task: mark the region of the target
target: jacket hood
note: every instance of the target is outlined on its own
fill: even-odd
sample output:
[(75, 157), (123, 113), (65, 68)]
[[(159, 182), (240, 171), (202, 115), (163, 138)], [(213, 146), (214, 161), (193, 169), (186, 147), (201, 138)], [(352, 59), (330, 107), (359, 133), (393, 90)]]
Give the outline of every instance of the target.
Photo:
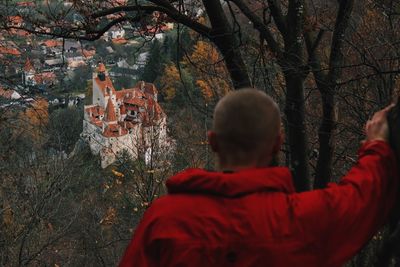
[(184, 193), (193, 193), (218, 195), (226, 197), (234, 197), (259, 192), (280, 192), (291, 193), (295, 192), (291, 174), (288, 168), (280, 167), (272, 167), (268, 168), (257, 168), (244, 170), (232, 173), (212, 172), (201, 169), (188, 169), (169, 178), (166, 183), (169, 194)]

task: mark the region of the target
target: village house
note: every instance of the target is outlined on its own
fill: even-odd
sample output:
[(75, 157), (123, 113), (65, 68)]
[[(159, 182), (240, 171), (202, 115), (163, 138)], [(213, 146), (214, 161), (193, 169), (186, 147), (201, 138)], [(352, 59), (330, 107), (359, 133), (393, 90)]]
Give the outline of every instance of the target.
[(117, 39), (115, 40), (120, 40), (124, 38), (125, 34), (125, 29), (124, 31), (123, 27), (117, 26), (112, 26), (105, 34), (105, 36), (112, 40)]
[(41, 85), (50, 86), (55, 84), (58, 83), (57, 77), (55, 73), (53, 71), (49, 71), (37, 72), (34, 66), (29, 58), (27, 58), (24, 68), (22, 72), (22, 82), (24, 86), (37, 86)]
[(22, 17), (20, 16), (9, 16), (7, 19), (7, 26), (10, 27), (14, 27), (19, 28), (23, 26), (24, 22)]
[(101, 166), (104, 168), (111, 164), (125, 151), (133, 158), (135, 159), (141, 156), (146, 159), (153, 153), (152, 148), (168, 146), (166, 127), (166, 116), (157, 100), (158, 94), (157, 90), (153, 84), (141, 81), (134, 88), (124, 89), (117, 91), (114, 87), (112, 82), (104, 65), (101, 62), (93, 76), (92, 99), (92, 104), (84, 106), (84, 112), (83, 131), (81, 135), (88, 143), (93, 154), (100, 155), (101, 159)]
[(0, 98), (2, 98), (10, 100), (16, 100), (21, 99), (21, 95), (16, 91), (11, 89), (6, 89), (2, 87), (0, 87)]

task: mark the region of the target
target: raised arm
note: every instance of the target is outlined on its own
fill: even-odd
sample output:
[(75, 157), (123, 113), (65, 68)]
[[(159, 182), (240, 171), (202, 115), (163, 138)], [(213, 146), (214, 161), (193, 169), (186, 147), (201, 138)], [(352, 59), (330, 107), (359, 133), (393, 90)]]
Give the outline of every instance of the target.
[(325, 262), (325, 266), (339, 266), (356, 254), (362, 247), (378, 230), (386, 221), (394, 204), (398, 189), (399, 179), (395, 156), (387, 142), (388, 130), (386, 115), (390, 107), (376, 113), (372, 119), (366, 123), (367, 140), (360, 149), (358, 162), (338, 184), (330, 184), (326, 189), (297, 194), (289, 197), (296, 216), (300, 222), (300, 226), (306, 238), (311, 238), (317, 248), (317, 251)]

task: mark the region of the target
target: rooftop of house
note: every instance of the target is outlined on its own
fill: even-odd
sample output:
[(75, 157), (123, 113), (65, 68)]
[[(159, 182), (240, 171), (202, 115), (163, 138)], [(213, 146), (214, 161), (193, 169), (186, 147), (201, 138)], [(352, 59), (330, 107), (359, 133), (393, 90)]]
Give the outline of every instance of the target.
[(21, 52), (16, 48), (11, 47), (7, 47), (0, 45), (0, 54), (13, 56), (17, 56), (17, 57), (21, 56)]
[(1, 87), (0, 88), (0, 97), (8, 99), (20, 99), (21, 97), (21, 95), (17, 92), (14, 90), (8, 89)]
[(28, 57), (27, 59), (24, 66), (24, 71), (28, 72), (31, 71), (35, 71), (35, 69), (30, 59)]
[(125, 38), (121, 37), (120, 38), (116, 38), (112, 39), (112, 42), (115, 44), (126, 44), (128, 42)]
[(82, 51), (82, 55), (86, 58), (90, 58), (94, 56), (96, 54), (96, 50), (95, 49), (91, 49), (89, 50), (83, 49)]
[(35, 7), (36, 5), (34, 1), (22, 1), (24, 2), (19, 2), (18, 1), (17, 6), (24, 7)]
[(57, 47), (61, 47), (63, 44), (63, 42), (59, 40), (52, 39), (48, 39), (50, 40), (47, 40), (41, 43), (42, 45), (47, 47), (50, 48)]
[(7, 18), (9, 23), (18, 24), (23, 22), (23, 18), (20, 16), (10, 16)]

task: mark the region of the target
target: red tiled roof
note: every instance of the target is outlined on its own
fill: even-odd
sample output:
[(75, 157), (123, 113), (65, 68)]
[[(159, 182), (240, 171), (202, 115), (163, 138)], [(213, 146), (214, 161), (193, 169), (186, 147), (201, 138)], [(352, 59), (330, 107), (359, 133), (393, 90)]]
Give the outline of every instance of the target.
[(126, 109), (124, 104), (123, 103), (120, 107), (120, 114), (126, 114)]
[(120, 37), (122, 38), (116, 38), (112, 39), (112, 42), (115, 44), (126, 44), (128, 41), (124, 38)]
[(145, 101), (144, 99), (134, 98), (125, 98), (124, 101), (125, 104), (135, 105), (140, 107), (144, 107), (145, 105)]
[(19, 56), (21, 55), (21, 53), (18, 49), (14, 48), (9, 48), (2, 46), (0, 46), (0, 54), (4, 54), (8, 55)]
[(94, 56), (96, 54), (96, 50), (92, 49), (93, 50), (89, 50), (83, 49), (82, 51), (82, 55), (86, 58), (90, 58)]
[(34, 7), (37, 5), (33, 2), (33, 1), (27, 1), (23, 2), (19, 2), (18, 1), (17, 6)]
[(136, 88), (141, 89), (143, 87), (144, 91), (143, 89), (144, 92), (153, 96), (158, 93), (158, 91), (154, 85), (155, 84), (145, 82), (143, 81), (139, 81), (135, 86)]
[(117, 119), (113, 102), (112, 101), (110, 97), (108, 100), (108, 101), (105, 113), (105, 121), (110, 122), (117, 121)]
[(27, 58), (24, 68), (24, 70), (28, 72), (31, 71), (35, 71), (35, 70), (29, 58)]
[(127, 105), (126, 108), (126, 110), (134, 111), (138, 111), (138, 107), (137, 106), (133, 106)]
[(20, 16), (9, 16), (8, 19), (9, 22), (14, 23), (21, 23), (23, 22), (23, 18)]
[(147, 96), (142, 92), (141, 92), (139, 88), (132, 88), (128, 89), (125, 89), (118, 91), (115, 92), (116, 94), (117, 99), (121, 99), (120, 100), (127, 98), (125, 99), (136, 98), (144, 98)]
[(52, 39), (51, 39), (44, 41), (42, 44), (48, 47), (53, 47), (62, 46), (63, 44), (63, 42), (61, 41), (56, 40)]
[(8, 32), (9, 33), (12, 35), (16, 35), (18, 36), (25, 37), (31, 35), (28, 31), (20, 29), (16, 29), (12, 28), (13, 29), (9, 29)]
[(120, 5), (126, 5), (127, 4), (127, 0), (114, 0), (114, 3)]
[(108, 125), (103, 133), (103, 136), (108, 137), (116, 137), (120, 136), (125, 135), (128, 133), (127, 129), (124, 128), (117, 124), (110, 124), (112, 125)]
[(96, 126), (101, 128), (103, 124), (103, 122), (99, 119), (95, 119), (97, 118), (92, 117), (90, 120), (92, 124), (96, 125)]
[(12, 90), (7, 90), (3, 88), (0, 87), (0, 97), (7, 98), (7, 99), (11, 99), (12, 95), (15, 92)]
[(56, 76), (54, 72), (45, 72), (38, 74), (34, 75), (34, 79), (36, 83), (41, 84), (54, 82), (56, 80)]
[(97, 105), (97, 106), (90, 107), (85, 109), (86, 112), (89, 113), (91, 112), (93, 117), (100, 116), (100, 115), (104, 115), (104, 109), (101, 107)]
[(158, 92), (155, 86), (153, 85), (155, 84), (149, 83), (145, 83), (145, 93), (147, 93), (153, 95), (153, 96), (158, 93)]

